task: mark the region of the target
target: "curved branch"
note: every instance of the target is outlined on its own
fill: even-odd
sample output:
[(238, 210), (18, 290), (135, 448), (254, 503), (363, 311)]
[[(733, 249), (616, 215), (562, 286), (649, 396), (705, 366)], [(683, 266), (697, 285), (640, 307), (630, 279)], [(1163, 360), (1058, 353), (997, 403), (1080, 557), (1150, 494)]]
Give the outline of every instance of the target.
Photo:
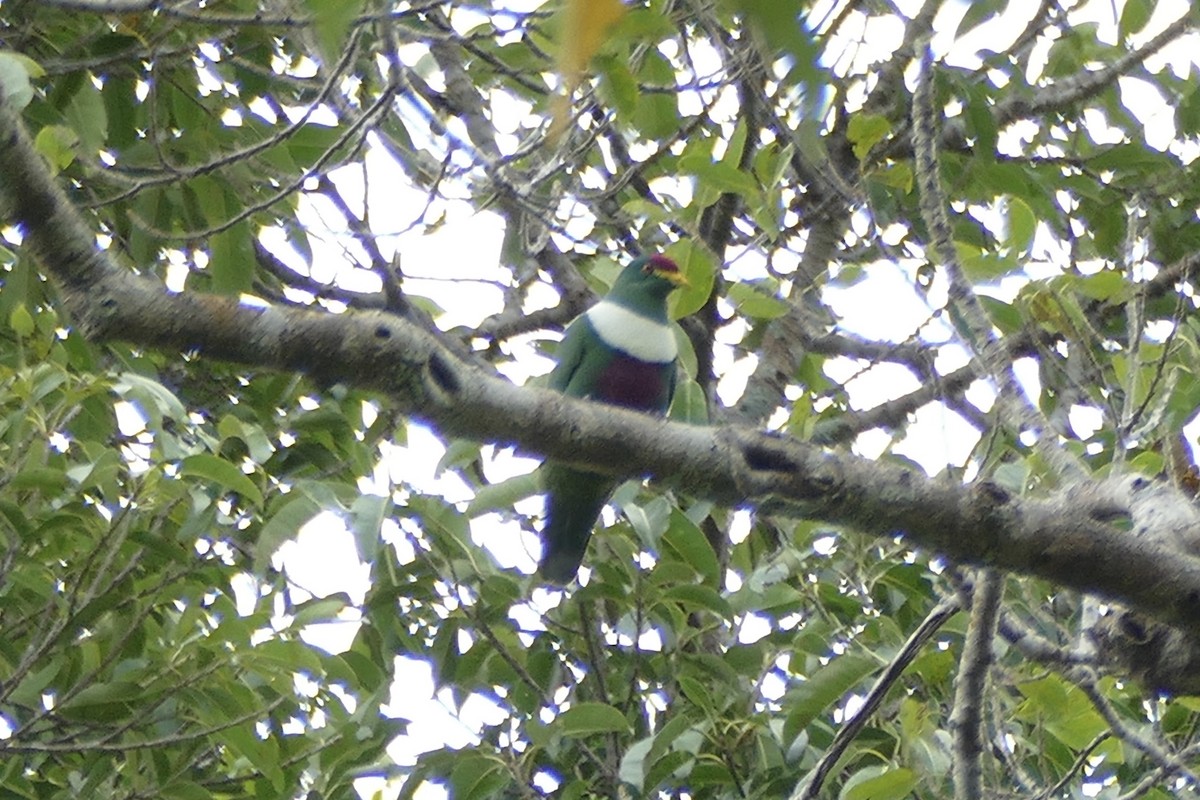
[(906, 669), (933, 635), (961, 609), (957, 597), (949, 596), (933, 608), (900, 649), (874, 683), (854, 717), (845, 723), (818, 763), (792, 795), (790, 800), (811, 800), (819, 796), (825, 779)]

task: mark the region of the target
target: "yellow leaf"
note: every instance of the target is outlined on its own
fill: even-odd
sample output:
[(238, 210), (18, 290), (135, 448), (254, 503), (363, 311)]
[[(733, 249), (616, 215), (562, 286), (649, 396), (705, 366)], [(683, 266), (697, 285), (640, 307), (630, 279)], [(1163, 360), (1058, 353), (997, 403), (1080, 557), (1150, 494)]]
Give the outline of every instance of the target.
[(622, 18), (627, 9), (621, 0), (567, 0), (558, 51), (558, 69), (562, 82), (562, 97), (552, 100), (553, 116), (549, 137), (551, 142), (557, 141), (569, 123), (570, 98), (579, 84), (590, 61), (600, 48), (610, 28)]

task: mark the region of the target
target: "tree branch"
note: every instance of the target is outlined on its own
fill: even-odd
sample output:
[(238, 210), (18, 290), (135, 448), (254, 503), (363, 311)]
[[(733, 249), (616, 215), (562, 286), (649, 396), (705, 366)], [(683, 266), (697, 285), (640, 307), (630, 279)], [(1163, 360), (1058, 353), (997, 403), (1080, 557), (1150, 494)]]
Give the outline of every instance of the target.
[(954, 740), (953, 784), (955, 800), (972, 800), (981, 797), (981, 758), (985, 740), (982, 715), (986, 684), (994, 654), (993, 645), (1003, 592), (1003, 576), (993, 570), (981, 570), (971, 598), (971, 618), (964, 644), (956, 683), (953, 710), (949, 718)]
[(1065, 586), (1119, 600), (1165, 622), (1200, 630), (1200, 561), (1154, 536), (1130, 536), (1107, 522), (1128, 512), (1128, 501), (1105, 484), (1087, 482), (1045, 499), (1016, 498), (990, 482), (967, 487), (929, 479), (911, 468), (826, 451), (819, 446), (746, 428), (688, 426), (533, 388), (518, 387), (458, 358), (429, 331), (390, 314), (374, 311), (340, 314), (239, 304), (235, 298), (188, 292), (175, 295), (153, 280), (126, 271), (96, 245), (94, 235), (51, 178), (12, 107), (0, 101), (0, 203), (23, 232), (22, 249), (55, 279), (78, 331), (95, 341), (126, 341), (164, 350), (195, 350), (210, 357), (315, 376), (389, 394), (400, 411), (427, 422), (445, 435), (510, 444), (600, 473), (618, 476), (650, 474), (685, 491), (731, 507), (755, 505), (771, 513), (788, 513), (884, 536), (902, 532), (912, 543), (938, 551), (959, 562), (1037, 575)]
[(853, 717), (839, 729), (833, 741), (814, 768), (809, 773), (791, 796), (792, 800), (809, 800), (821, 796), (821, 789), (830, 772), (881, 704), (887, 694), (933, 635), (945, 625), (961, 608), (956, 597), (951, 596), (938, 603), (908, 638), (877, 679), (865, 697), (863, 703)]

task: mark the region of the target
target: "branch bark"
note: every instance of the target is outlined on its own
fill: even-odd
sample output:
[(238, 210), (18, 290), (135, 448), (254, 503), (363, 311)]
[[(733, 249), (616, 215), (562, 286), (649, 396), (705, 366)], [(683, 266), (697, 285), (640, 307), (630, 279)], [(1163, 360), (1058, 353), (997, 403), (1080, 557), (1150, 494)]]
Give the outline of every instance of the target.
[(995, 637), (1003, 593), (1004, 576), (992, 570), (982, 570), (976, 575), (977, 581), (971, 595), (971, 619), (963, 645), (958, 674), (956, 678), (953, 708), (949, 719), (954, 743), (954, 760), (952, 772), (955, 800), (973, 800), (982, 796), (982, 756), (986, 739), (984, 731), (983, 709), (989, 672), (994, 659), (993, 641)]
[(233, 298), (195, 293), (171, 293), (158, 282), (127, 271), (96, 246), (95, 235), (50, 176), (13, 109), (0, 100), (0, 205), (23, 232), (22, 252), (35, 259), (57, 283), (78, 331), (97, 342), (120, 340), (167, 350), (194, 350), (208, 356), (277, 370), (298, 371), (387, 393), (402, 412), (425, 421), (446, 435), (502, 443), (615, 476), (650, 474), (689, 493), (730, 506), (748, 506), (825, 521), (875, 535), (898, 535), (961, 562), (1040, 576), (1061, 585), (1115, 599), (1167, 622), (1200, 631), (1200, 561), (1155, 536), (1132, 536), (1107, 522), (1128, 513), (1128, 500), (1110, 485), (1082, 482), (1046, 499), (1017, 498), (990, 482), (966, 486), (930, 479), (914, 469), (828, 451), (820, 446), (748, 428), (688, 426), (510, 383), (460, 359), (431, 332), (383, 311), (327, 313), (301, 309), (246, 306)]

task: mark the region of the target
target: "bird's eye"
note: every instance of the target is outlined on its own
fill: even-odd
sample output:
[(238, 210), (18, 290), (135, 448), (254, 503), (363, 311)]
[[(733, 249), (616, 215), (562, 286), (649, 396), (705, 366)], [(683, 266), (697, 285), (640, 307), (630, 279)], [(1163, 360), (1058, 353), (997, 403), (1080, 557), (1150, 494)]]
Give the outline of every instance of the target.
[(648, 261), (642, 268), (641, 270), (643, 274), (650, 274), (653, 270), (653, 265)]

